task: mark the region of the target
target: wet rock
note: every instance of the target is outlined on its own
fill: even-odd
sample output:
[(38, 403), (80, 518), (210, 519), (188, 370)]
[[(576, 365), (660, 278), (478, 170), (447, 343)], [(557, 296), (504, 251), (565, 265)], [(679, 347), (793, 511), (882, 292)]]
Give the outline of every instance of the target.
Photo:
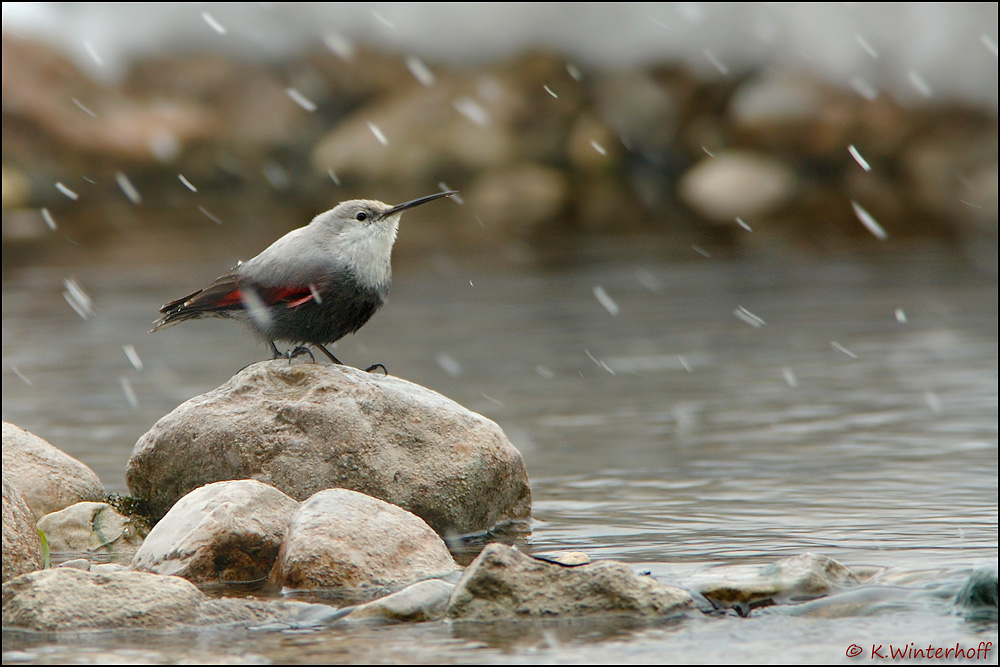
[(157, 422), (136, 444), (125, 473), (132, 495), (146, 499), (155, 515), (163, 515), (176, 500), (193, 489), (215, 481), (252, 478), (274, 486), (296, 500), (304, 500), (320, 490), (337, 487), (359, 491), (411, 511), (444, 535), (478, 532), (530, 515), (530, 489), (523, 459), (495, 423), (430, 390), (397, 377), (366, 373), (350, 367), (308, 363), (292, 364), (279, 360), (252, 364), (218, 389), (190, 400)]
[(27, 628), (42, 631), (73, 630), (107, 628), (163, 628), (182, 623), (193, 623), (197, 617), (198, 606), (205, 597), (193, 584), (177, 577), (162, 577), (143, 573), (125, 572), (112, 575), (98, 575), (71, 568), (55, 568), (22, 576), (3, 585), (3, 626)]
[(704, 218), (714, 222), (731, 223), (737, 216), (749, 221), (772, 214), (790, 203), (796, 192), (797, 180), (794, 172), (782, 162), (764, 154), (740, 151), (729, 151), (703, 160), (685, 173), (678, 186), (679, 195), (684, 202)]
[(526, 234), (556, 220), (565, 212), (569, 198), (569, 186), (567, 177), (559, 170), (529, 163), (508, 169), (488, 171), (475, 181), (468, 193), (468, 205), (487, 228)]
[(15, 486), (36, 519), (46, 514), (57, 511), (81, 501), (102, 501), (104, 496), (103, 487), (98, 477), (89, 467), (58, 449), (41, 438), (7, 422), (2, 423), (2, 460), (4, 474), (10, 483)]
[(439, 620), (445, 616), (449, 600), (455, 586), (440, 579), (432, 579), (415, 583), (397, 592), (357, 607), (343, 620), (347, 622), (370, 621), (404, 622), (421, 622)]
[(87, 558), (79, 558), (62, 562), (57, 567), (76, 569), (89, 572), (92, 570), (92, 564)]
[(268, 623), (276, 623), (286, 627), (321, 625), (339, 616), (338, 611), (327, 606), (293, 602), (240, 599), (210, 599), (183, 578), (128, 571), (98, 574), (71, 568), (55, 568), (23, 575), (3, 584), (2, 594), (3, 604), (2, 621), (4, 627), (49, 632), (75, 632), (85, 630), (153, 630), (189, 626), (229, 625), (258, 626)]
[(325, 596), (348, 602), (365, 601), (420, 580), (445, 575), (457, 568), (443, 540), (420, 518), (396, 506), (347, 489), (328, 489), (314, 495), (302, 503), (293, 515), (272, 574), (272, 582), (287, 588), (318, 591)]
[(781, 613), (793, 616), (802, 616), (820, 618), (844, 618), (906, 613), (924, 608), (927, 603), (926, 592), (897, 586), (876, 585), (859, 587), (783, 608)]
[(133, 558), (131, 567), (136, 570), (183, 577), (198, 583), (242, 583), (266, 580), (273, 566), (290, 519), (299, 503), (272, 486), (253, 480), (241, 480), (212, 483), (199, 488), (182, 497), (155, 526)]
[(955, 597), (955, 604), (972, 616), (983, 619), (991, 619), (995, 624), (998, 614), (998, 607), (1000, 607), (1000, 584), (998, 584), (998, 572), (994, 569), (981, 568), (974, 571)]
[(465, 572), (452, 595), (448, 610), (448, 617), (458, 620), (485, 621), (533, 618), (568, 618), (604, 614), (611, 614), (642, 617), (666, 617), (679, 615), (694, 609), (694, 600), (686, 591), (662, 584), (649, 577), (636, 574), (623, 562), (605, 561), (569, 567), (534, 559), (510, 547), (494, 543), (487, 546)]
[(718, 607), (751, 607), (777, 603), (782, 604), (814, 599), (858, 583), (859, 579), (851, 570), (835, 560), (821, 555), (808, 553), (778, 561), (762, 567), (733, 567), (721, 568), (695, 580), (691, 585)]
[(586, 553), (578, 551), (571, 551), (551, 555), (537, 554), (532, 554), (532, 558), (546, 562), (561, 565), (565, 567), (575, 567), (592, 562), (590, 558)]
[(51, 553), (79, 552), (94, 552), (108, 554), (133, 554), (142, 543), (145, 532), (142, 527), (135, 525), (106, 502), (79, 502), (61, 510), (45, 515), (38, 520), (38, 527), (44, 531)]
[(37, 527), (29, 509), (15, 488), (9, 483), (5, 473), (2, 477), (2, 581), (6, 582), (11, 578), (40, 569), (42, 565), (40, 540)]

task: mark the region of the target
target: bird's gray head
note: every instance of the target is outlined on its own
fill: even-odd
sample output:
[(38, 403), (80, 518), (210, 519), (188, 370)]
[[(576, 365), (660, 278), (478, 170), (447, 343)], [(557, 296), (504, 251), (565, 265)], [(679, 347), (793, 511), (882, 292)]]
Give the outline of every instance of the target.
[(390, 265), (391, 250), (397, 235), (399, 221), (404, 210), (444, 197), (454, 195), (455, 191), (437, 193), (395, 205), (391, 205), (375, 200), (352, 200), (340, 203), (336, 207), (317, 216), (310, 225), (321, 229), (326, 240), (324, 249), (354, 269), (360, 279), (370, 284), (387, 285), (391, 274)]

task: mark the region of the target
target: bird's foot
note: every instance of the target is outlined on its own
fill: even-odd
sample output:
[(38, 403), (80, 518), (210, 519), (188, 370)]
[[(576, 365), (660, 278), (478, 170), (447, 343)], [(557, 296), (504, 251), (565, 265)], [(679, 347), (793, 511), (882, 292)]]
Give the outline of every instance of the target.
[(283, 356), (288, 358), (289, 364), (296, 356), (308, 355), (313, 363), (316, 363), (315, 357), (310, 349), (304, 346), (298, 346), (286, 352)]
[(364, 370), (369, 373), (373, 372), (377, 369), (381, 369), (384, 375), (388, 377), (388, 373), (386, 368), (382, 363), (377, 363), (371, 365)]
[(296, 357), (304, 355), (308, 355), (315, 364), (315, 358), (311, 351), (306, 346), (298, 346), (285, 352), (280, 351), (273, 342), (270, 343), (273, 355), (271, 359), (286, 359), (290, 362)]

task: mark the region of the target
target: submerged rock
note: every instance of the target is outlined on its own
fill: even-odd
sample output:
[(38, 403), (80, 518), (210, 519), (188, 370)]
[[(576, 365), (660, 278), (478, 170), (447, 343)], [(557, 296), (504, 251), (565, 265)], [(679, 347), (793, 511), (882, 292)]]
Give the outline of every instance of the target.
[(40, 540), (37, 527), (29, 509), (13, 485), (9, 483), (5, 473), (2, 477), (2, 581), (5, 582), (14, 577), (40, 569), (42, 565)]
[(991, 620), (995, 623), (998, 616), (998, 600), (1000, 600), (1000, 587), (997, 570), (993, 569), (982, 568), (974, 571), (956, 596), (955, 604), (964, 610), (971, 617), (987, 620)]
[(80, 502), (58, 511), (45, 515), (38, 520), (38, 527), (44, 531), (51, 552), (57, 553), (76, 552), (84, 552), (112, 554), (132, 554), (139, 548), (145, 535), (143, 527), (134, 524), (109, 504), (101, 502)]
[(46, 514), (57, 511), (81, 501), (101, 501), (104, 497), (104, 490), (99, 478), (89, 467), (55, 447), (43, 439), (7, 422), (3, 422), (2, 441), (2, 455), (3, 471), (9, 482), (16, 488), (36, 519)]
[(532, 558), (510, 547), (494, 543), (487, 546), (465, 572), (452, 595), (448, 609), (448, 616), (457, 620), (486, 621), (534, 618), (568, 618), (604, 614), (627, 615), (647, 618), (676, 616), (694, 609), (694, 600), (686, 591), (659, 583), (650, 577), (638, 575), (622, 562), (604, 561), (569, 567)]
[(293, 512), (298, 505), (296, 501), (273, 487), (254, 480), (240, 480), (209, 484), (193, 491), (177, 502), (152, 530), (132, 561), (132, 569), (179, 576), (198, 583), (245, 583), (266, 580), (273, 566)]
[(397, 592), (356, 607), (351, 613), (344, 618), (344, 622), (373, 621), (396, 622), (421, 622), (437, 620), (445, 617), (450, 597), (456, 586), (439, 579), (432, 579), (415, 583)]
[(99, 574), (72, 568), (55, 568), (24, 575), (5, 583), (2, 590), (3, 607), (2, 620), (4, 627), (49, 632), (73, 632), (85, 630), (137, 630), (164, 629), (185, 626), (229, 625), (259, 626), (267, 623), (278, 623), (285, 627), (321, 625), (344, 614), (330, 607), (297, 602), (207, 598), (194, 584), (182, 578), (130, 571)]
[(272, 574), (272, 582), (287, 588), (315, 591), (325, 596), (348, 602), (365, 601), (420, 580), (444, 575), (458, 569), (444, 542), (421, 518), (393, 505), (347, 489), (329, 489), (316, 494), (301, 504), (293, 515)]
[(820, 597), (858, 583), (859, 579), (851, 570), (837, 561), (822, 555), (807, 553), (798, 556), (782, 559), (774, 563), (755, 568), (735, 567), (720, 568), (698, 581), (693, 582), (692, 586), (719, 608), (764, 606), (769, 604), (799, 602)]
[(161, 419), (137, 442), (127, 466), (126, 477), (133, 495), (147, 500), (154, 516), (162, 516), (181, 496), (202, 485), (215, 481), (252, 478), (270, 484), (297, 500), (303, 500), (324, 489), (345, 487), (380, 499), (417, 514), (442, 535), (476, 533), (530, 515), (530, 487), (523, 459), (496, 424), (437, 393), (399, 378), (368, 373), (348, 367), (274, 360), (252, 364), (216, 390), (189, 400)]

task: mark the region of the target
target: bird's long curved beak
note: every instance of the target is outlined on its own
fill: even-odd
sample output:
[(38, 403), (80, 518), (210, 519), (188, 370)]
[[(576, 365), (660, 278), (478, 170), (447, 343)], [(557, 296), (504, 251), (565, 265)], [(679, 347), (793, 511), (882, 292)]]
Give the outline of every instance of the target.
[(443, 197), (448, 197), (458, 193), (455, 191), (445, 191), (426, 196), (393, 206), (381, 215), (380, 218), (385, 218), (402, 211)]

